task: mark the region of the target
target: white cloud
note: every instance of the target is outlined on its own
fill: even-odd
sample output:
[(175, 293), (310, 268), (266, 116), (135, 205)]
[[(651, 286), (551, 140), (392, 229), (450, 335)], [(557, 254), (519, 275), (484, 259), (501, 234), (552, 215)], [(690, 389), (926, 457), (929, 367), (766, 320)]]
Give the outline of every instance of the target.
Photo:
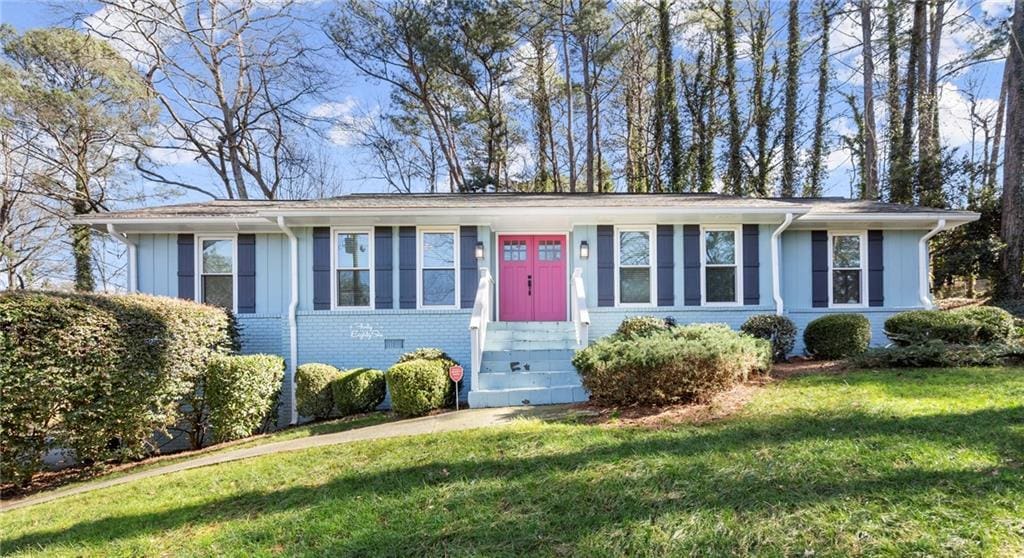
[(330, 142), (336, 146), (347, 147), (355, 143), (361, 129), (365, 128), (368, 121), (380, 109), (376, 107), (368, 111), (362, 110), (357, 101), (350, 96), (339, 102), (324, 102), (313, 107), (308, 113), (311, 118), (328, 122), (327, 136)]
[[(952, 83), (942, 83), (940, 87), (938, 105), (940, 127), (939, 131), (942, 144), (954, 147), (965, 146), (971, 144), (971, 110), (969, 96)], [(980, 115), (989, 115), (995, 113), (998, 103), (997, 99), (979, 98), (976, 102), (975, 111)]]

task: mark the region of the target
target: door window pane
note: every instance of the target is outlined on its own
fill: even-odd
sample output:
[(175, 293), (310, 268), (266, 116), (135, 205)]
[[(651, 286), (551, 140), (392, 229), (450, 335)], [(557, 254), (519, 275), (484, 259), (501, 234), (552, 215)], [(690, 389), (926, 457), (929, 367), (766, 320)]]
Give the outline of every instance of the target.
[(233, 275), (202, 275), (202, 299), (204, 303), (219, 307), (230, 311), (233, 310), (234, 303), (233, 298)]
[(454, 270), (435, 269), (423, 269), (422, 301), (423, 305), (444, 306), (455, 305), (455, 274)]
[(712, 267), (706, 268), (705, 286), (707, 291), (705, 297), (707, 302), (736, 302), (736, 268), (734, 267)]
[(705, 241), (706, 259), (706, 264), (715, 265), (734, 265), (736, 261), (735, 258), (736, 247), (734, 231), (706, 231)]
[(204, 240), (202, 243), (202, 273), (222, 273), (231, 274), (233, 271), (232, 259), (233, 261), (233, 241), (228, 239), (223, 239), (219, 240)]
[(538, 257), (540, 261), (560, 261), (562, 257), (562, 241), (550, 240), (548, 241), (540, 241), (538, 248)]
[(620, 303), (649, 303), (651, 299), (650, 267), (635, 267), (633, 268), (620, 268)]
[(503, 242), (503, 261), (526, 261), (527, 255), (526, 241), (522, 240), (507, 240)]

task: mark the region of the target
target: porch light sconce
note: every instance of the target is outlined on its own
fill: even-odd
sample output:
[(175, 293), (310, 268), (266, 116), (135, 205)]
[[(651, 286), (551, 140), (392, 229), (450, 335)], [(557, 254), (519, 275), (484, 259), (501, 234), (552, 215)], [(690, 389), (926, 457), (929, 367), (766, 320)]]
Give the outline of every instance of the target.
[(585, 260), (589, 259), (589, 246), (588, 242), (584, 240), (580, 244), (580, 249), (579, 256), (581, 260)]
[(475, 258), (478, 260), (482, 260), (484, 257), (484, 243), (478, 241), (475, 246)]

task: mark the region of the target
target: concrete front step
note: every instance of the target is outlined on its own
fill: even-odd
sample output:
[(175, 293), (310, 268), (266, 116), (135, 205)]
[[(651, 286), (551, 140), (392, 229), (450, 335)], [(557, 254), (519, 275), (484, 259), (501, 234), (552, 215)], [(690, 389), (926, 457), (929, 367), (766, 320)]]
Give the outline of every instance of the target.
[(534, 388), (526, 388), (502, 390), (474, 390), (469, 393), (469, 404), (472, 408), (529, 405), (538, 405), (583, 402), (590, 398), (583, 387), (575, 385)]
[(549, 350), (574, 350), (578, 347), (574, 340), (557, 340), (535, 341), (509, 341), (493, 340), (488, 338), (485, 344), (485, 351), (491, 352), (502, 351), (512, 351), (525, 352)]
[(532, 321), (514, 322), (507, 322), (497, 321), (488, 324), (488, 332), (495, 331), (538, 331), (559, 332), (574, 331), (574, 326), (573, 322), (536, 322)]
[(529, 372), (482, 372), (478, 377), (478, 387), (482, 390), (505, 390), (527, 388), (554, 387), (559, 386), (580, 386), (580, 379), (576, 371), (531, 371)]

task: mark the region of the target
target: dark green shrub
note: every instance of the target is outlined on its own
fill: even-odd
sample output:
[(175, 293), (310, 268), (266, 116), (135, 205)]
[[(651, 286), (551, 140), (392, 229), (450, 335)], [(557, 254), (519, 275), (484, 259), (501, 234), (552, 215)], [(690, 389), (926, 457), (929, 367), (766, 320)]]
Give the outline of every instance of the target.
[(843, 314), (826, 315), (810, 322), (805, 328), (803, 337), (807, 353), (817, 358), (824, 359), (843, 359), (861, 354), (868, 348), (871, 337), (871, 326), (869, 321), (865, 316), (858, 314)]
[(664, 319), (651, 316), (633, 316), (625, 319), (621, 322), (616, 331), (616, 334), (627, 337), (639, 337), (648, 336), (658, 332), (666, 330), (669, 326)]
[(1014, 336), (1014, 323), (1012, 315), (1004, 310), (993, 307), (968, 307), (949, 311), (929, 310), (918, 310), (898, 313), (885, 321), (885, 333), (894, 343), (904, 346), (923, 343), (930, 340), (938, 340), (958, 344), (976, 344), (1008, 342)]
[(929, 340), (924, 342), (907, 346), (899, 346), (871, 349), (853, 359), (854, 364), (859, 367), (872, 368), (960, 367), (969, 366), (988, 366), (1009, 364), (1019, 362), (1024, 358), (1024, 347), (1017, 345), (994, 344), (982, 345), (967, 345), (951, 344), (938, 340)]
[(216, 356), (209, 362), (205, 387), (205, 401), (209, 414), (209, 424), (216, 442), (225, 442), (250, 436), (257, 432), (276, 412), (284, 371), (284, 361), (280, 356), (256, 354), (258, 355)]
[(444, 405), (452, 383), (449, 379), (447, 370), (441, 360), (416, 359), (397, 363), (389, 369), (386, 375), (387, 385), (390, 391), (392, 408), (396, 413), (406, 416), (421, 416)]
[(771, 365), (771, 351), (769, 342), (735, 332), (726, 326), (701, 324), (678, 327), (644, 336), (632, 337), (616, 334), (601, 339), (575, 354), (573, 362), (593, 400), (605, 404), (664, 404), (706, 400), (757, 372), (767, 372)]
[[(414, 360), (432, 360), (440, 362), (444, 368), (446, 375), (451, 367), (460, 364), (445, 352), (436, 348), (419, 348), (406, 353), (399, 357), (397, 363), (408, 362)], [(444, 406), (453, 406), (457, 394), (461, 389), (465, 380), (461, 380), (456, 387), (450, 380), (445, 398)]]
[(179, 402), (194, 389), (196, 379), (203, 376), (208, 358), (237, 348), (237, 329), (231, 317), (219, 309), (184, 300), (143, 295), (103, 295), (43, 292), (20, 292), (0, 294), (0, 475), (5, 481), (24, 482), (39, 468), (41, 453), (51, 447), (70, 448), (80, 462), (140, 457), (152, 451), (152, 434), (177, 422)]
[(771, 314), (761, 314), (750, 317), (740, 328), (743, 332), (758, 338), (767, 340), (771, 343), (774, 362), (782, 362), (792, 350), (794, 345), (797, 332), (795, 324), (788, 317)]
[(319, 419), (329, 418), (333, 413), (334, 407), (334, 400), (331, 388), (331, 383), (341, 376), (341, 372), (333, 366), (319, 363), (308, 363), (299, 366), (296, 372), (296, 407), (299, 415)]
[(386, 383), (384, 373), (380, 370), (365, 368), (359, 368), (343, 372), (340, 377), (334, 380), (331, 385), (335, 408), (340, 415), (344, 416), (372, 411), (383, 402), (386, 392)]

